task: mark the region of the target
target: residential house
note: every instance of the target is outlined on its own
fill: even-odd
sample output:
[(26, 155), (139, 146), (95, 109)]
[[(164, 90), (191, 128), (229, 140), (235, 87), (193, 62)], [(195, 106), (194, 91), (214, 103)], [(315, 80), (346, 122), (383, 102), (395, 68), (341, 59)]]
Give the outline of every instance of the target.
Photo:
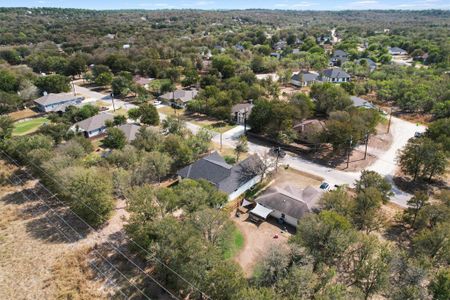
[(34, 100), (34, 102), (39, 110), (39, 111), (44, 112), (64, 112), (66, 108), (71, 105), (77, 105), (81, 104), (85, 97), (75, 95), (71, 93), (59, 93), (55, 94), (51, 93)]
[(376, 70), (377, 66), (377, 65), (372, 59), (368, 58), (362, 58), (358, 60), (358, 64), (360, 64), (363, 62), (361, 61), (366, 61), (367, 64), (369, 68), (369, 71), (372, 72)]
[(347, 61), (348, 61), (348, 55), (345, 51), (341, 50), (336, 50), (333, 54), (330, 60), (330, 65), (335, 66), (340, 66)]
[(310, 86), (316, 82), (317, 81), (318, 81), (319, 74), (314, 72), (304, 71), (299, 71), (301, 72), (294, 73), (291, 77), (291, 84), (295, 86), (300, 87)]
[(136, 135), (141, 127), (142, 126), (136, 125), (138, 124), (126, 123), (128, 124), (124, 124), (117, 127), (119, 129), (124, 133), (127, 143), (129, 143), (136, 139)]
[(270, 57), (274, 57), (279, 60), (281, 58), (281, 54), (277, 52), (272, 52), (271, 54), (270, 52)]
[(321, 81), (325, 82), (340, 83), (346, 82), (350, 82), (351, 76), (343, 70), (340, 68), (330, 68), (323, 71), (321, 77)]
[(148, 90), (149, 86), (149, 85), (152, 80), (154, 80), (154, 78), (148, 78), (139, 76), (135, 76), (133, 79), (133, 80), (136, 84), (141, 86)]
[(76, 123), (69, 129), (77, 133), (82, 132), (86, 138), (94, 137), (102, 134), (106, 132), (107, 127), (106, 125), (107, 121), (113, 121), (114, 115), (107, 113), (101, 113), (94, 116)]
[(349, 97), (351, 98), (354, 107), (370, 109), (376, 109), (376, 106), (371, 103), (368, 101), (362, 98), (354, 96)]
[(287, 42), (283, 40), (281, 40), (274, 44), (273, 49), (277, 51), (284, 50), (287, 46)]
[(250, 102), (248, 103), (242, 103), (232, 106), (231, 111), (231, 117), (233, 121), (237, 124), (244, 124), (248, 118), (251, 112), (254, 105)]
[(203, 179), (208, 181), (214, 185), (219, 190), (227, 194), (230, 201), (235, 199), (260, 181), (260, 175), (258, 175), (254, 172), (255, 168), (261, 161), (257, 154), (252, 155), (233, 166), (225, 162), (224, 158), (217, 152), (213, 152), (190, 165), (178, 171), (177, 175), (182, 178), (199, 179)]
[(325, 124), (323, 121), (316, 119), (309, 119), (311, 120), (306, 120), (293, 126), (293, 128), (297, 133), (297, 137), (300, 141), (313, 144), (319, 142), (319, 136), (326, 128)]
[[(292, 226), (297, 227), (299, 220), (311, 212), (318, 211), (319, 207), (319, 201), (324, 191), (315, 188), (311, 186), (307, 186), (305, 189), (301, 189), (296, 186), (287, 184), (285, 185), (271, 187), (262, 193), (263, 194), (254, 201), (259, 205), (265, 208), (265, 210), (259, 209), (254, 209), (250, 211), (250, 214), (255, 214), (260, 217), (266, 219), (269, 215), (275, 218), (283, 221)], [(263, 215), (259, 215), (259, 211), (263, 211)], [(269, 214), (266, 213), (270, 210)]]
[(388, 50), (389, 54), (393, 56), (407, 55), (408, 54), (407, 51), (398, 47), (389, 47)]
[(198, 92), (198, 91), (194, 89), (192, 90), (176, 90), (172, 92), (169, 92), (160, 96), (159, 97), (158, 99), (163, 102), (170, 103), (175, 103), (181, 107), (185, 107), (187, 103), (193, 99), (197, 96)]

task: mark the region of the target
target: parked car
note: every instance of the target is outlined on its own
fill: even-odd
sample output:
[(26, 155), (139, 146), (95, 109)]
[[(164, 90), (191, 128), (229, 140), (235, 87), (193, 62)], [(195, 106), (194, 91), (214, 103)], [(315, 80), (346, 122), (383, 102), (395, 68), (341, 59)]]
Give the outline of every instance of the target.
[(322, 190), (327, 191), (331, 190), (330, 189), (330, 184), (326, 182), (322, 182), (319, 188)]
[(158, 106), (156, 105), (161, 105), (162, 103), (162, 102), (158, 100), (154, 100), (153, 105)]
[(171, 105), (172, 108), (177, 109), (182, 109), (183, 108), (180, 104), (172, 102)]
[(422, 132), (415, 132), (414, 136), (415, 138), (419, 138), (423, 136), (425, 134)]

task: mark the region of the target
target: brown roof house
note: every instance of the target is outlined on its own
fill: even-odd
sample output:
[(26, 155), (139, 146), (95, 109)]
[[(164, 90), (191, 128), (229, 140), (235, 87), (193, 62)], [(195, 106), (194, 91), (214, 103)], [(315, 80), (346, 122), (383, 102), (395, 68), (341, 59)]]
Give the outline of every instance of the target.
[(306, 120), (300, 123), (296, 124), (293, 128), (297, 133), (297, 137), (300, 141), (308, 143), (315, 143), (319, 142), (319, 135), (326, 129), (325, 124), (323, 121), (316, 119), (309, 119), (311, 120)]
[[(311, 186), (307, 186), (304, 190), (292, 185), (287, 184), (283, 185), (271, 187), (255, 200), (257, 204), (264, 207), (267, 210), (272, 210), (269, 214), (265, 213), (265, 218), (269, 215), (278, 219), (281, 219), (285, 222), (297, 228), (298, 221), (306, 215), (319, 209), (319, 201), (324, 191), (315, 188)], [(257, 213), (260, 211), (253, 212), (253, 209), (250, 213)]]

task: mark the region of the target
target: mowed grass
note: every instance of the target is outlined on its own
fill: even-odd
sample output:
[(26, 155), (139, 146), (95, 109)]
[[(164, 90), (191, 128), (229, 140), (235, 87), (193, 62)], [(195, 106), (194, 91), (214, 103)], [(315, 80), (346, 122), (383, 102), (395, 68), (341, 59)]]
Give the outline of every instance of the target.
[(50, 120), (44, 117), (39, 117), (41, 118), (36, 118), (25, 121), (19, 122), (14, 123), (13, 135), (17, 136), (24, 135), (34, 132), (41, 126)]
[(227, 238), (222, 241), (222, 243), (221, 247), (223, 251), (223, 255), (224, 259), (228, 259), (232, 258), (237, 255), (238, 252), (243, 248), (245, 240), (243, 235), (237, 227), (233, 225), (233, 229), (231, 231), (230, 229), (230, 234)]

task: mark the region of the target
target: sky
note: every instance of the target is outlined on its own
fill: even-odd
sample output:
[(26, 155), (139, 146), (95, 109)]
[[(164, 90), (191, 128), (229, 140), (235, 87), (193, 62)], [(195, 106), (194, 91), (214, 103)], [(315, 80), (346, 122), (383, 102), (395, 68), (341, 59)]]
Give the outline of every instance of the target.
[(244, 9), (257, 8), (272, 9), (295, 10), (345, 10), (350, 9), (354, 10), (375, 9), (399, 9), (410, 10), (433, 9), (450, 9), (450, 0), (338, 0), (334, 1), (324, 0), (308, 0), (304, 1), (290, 0), (263, 0), (261, 1), (241, 0), (142, 0), (0, 0), (0, 7), (53, 7), (74, 8), (97, 9), (146, 9), (150, 10), (161, 9), (187, 9), (185, 8), (210, 10), (213, 9)]

